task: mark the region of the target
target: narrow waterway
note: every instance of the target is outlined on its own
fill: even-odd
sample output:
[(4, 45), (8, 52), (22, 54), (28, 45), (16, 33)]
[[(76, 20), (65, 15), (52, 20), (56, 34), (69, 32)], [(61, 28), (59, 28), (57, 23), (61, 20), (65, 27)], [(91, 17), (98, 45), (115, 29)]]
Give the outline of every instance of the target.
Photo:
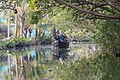
[(36, 46), (21, 48), (16, 49), (12, 49), (4, 50), (0, 51), (0, 80), (119, 80), (120, 78), (119, 73), (120, 75), (120, 63), (118, 59), (112, 55), (107, 55), (104, 53), (100, 53), (99, 48), (98, 46), (94, 44), (89, 44), (84, 43), (80, 44), (71, 44), (69, 48), (65, 49), (59, 49), (55, 48), (52, 46)]

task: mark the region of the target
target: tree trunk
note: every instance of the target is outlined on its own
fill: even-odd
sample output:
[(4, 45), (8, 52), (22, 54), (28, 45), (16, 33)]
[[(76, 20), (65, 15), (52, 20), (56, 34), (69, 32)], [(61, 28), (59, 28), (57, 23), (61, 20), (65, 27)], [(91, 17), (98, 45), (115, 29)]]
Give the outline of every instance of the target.
[(32, 30), (30, 28), (29, 31), (29, 37), (31, 37)]
[(14, 36), (16, 37), (17, 36), (18, 26), (18, 16), (19, 15), (15, 14), (15, 32)]
[(56, 33), (56, 29), (57, 28), (53, 27), (53, 34), (55, 37)]
[(10, 10), (8, 10), (8, 39), (10, 36)]
[(20, 37), (22, 37), (24, 32), (24, 23), (25, 13), (23, 13), (20, 17), (20, 24), (21, 22), (20, 29)]
[(23, 32), (22, 34), (23, 30), (23, 19), (24, 18), (20, 17), (20, 37), (24, 36), (23, 35)]
[(27, 36), (27, 32), (28, 34), (27, 30), (29, 29), (25, 28), (25, 34), (24, 34), (26, 38)]

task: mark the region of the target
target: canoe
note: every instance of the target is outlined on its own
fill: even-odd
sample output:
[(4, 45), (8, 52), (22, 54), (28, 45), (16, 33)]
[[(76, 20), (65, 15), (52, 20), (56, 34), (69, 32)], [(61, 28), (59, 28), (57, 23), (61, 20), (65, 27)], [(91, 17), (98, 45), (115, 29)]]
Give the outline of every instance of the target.
[(69, 42), (68, 41), (64, 42), (61, 42), (60, 41), (53, 43), (54, 48), (55, 47), (62, 48), (69, 48)]

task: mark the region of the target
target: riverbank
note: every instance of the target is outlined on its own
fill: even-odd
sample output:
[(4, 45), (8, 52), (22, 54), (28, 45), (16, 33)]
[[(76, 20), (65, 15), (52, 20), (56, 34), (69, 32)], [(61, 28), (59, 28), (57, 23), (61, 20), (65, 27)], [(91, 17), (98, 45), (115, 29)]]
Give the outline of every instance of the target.
[(17, 37), (13, 38), (11, 38), (10, 40), (10, 38), (3, 41), (0, 41), (0, 49), (9, 48), (23, 47), (33, 45), (33, 41), (29, 38)]

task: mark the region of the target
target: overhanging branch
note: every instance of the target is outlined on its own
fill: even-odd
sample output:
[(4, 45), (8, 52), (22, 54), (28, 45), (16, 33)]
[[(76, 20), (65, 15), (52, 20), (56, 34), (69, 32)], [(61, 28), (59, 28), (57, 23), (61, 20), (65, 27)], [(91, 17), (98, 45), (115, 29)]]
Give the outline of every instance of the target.
[(77, 10), (79, 10), (81, 12), (94, 15), (99, 17), (111, 19), (115, 19), (120, 20), (120, 16), (116, 16), (106, 15), (105, 14), (92, 11), (79, 8), (75, 6), (73, 6), (73, 5), (66, 2), (62, 0), (58, 0), (63, 4), (65, 4), (65, 5)]
[(117, 11), (120, 12), (120, 9), (116, 8), (112, 3), (108, 2), (107, 3)]

